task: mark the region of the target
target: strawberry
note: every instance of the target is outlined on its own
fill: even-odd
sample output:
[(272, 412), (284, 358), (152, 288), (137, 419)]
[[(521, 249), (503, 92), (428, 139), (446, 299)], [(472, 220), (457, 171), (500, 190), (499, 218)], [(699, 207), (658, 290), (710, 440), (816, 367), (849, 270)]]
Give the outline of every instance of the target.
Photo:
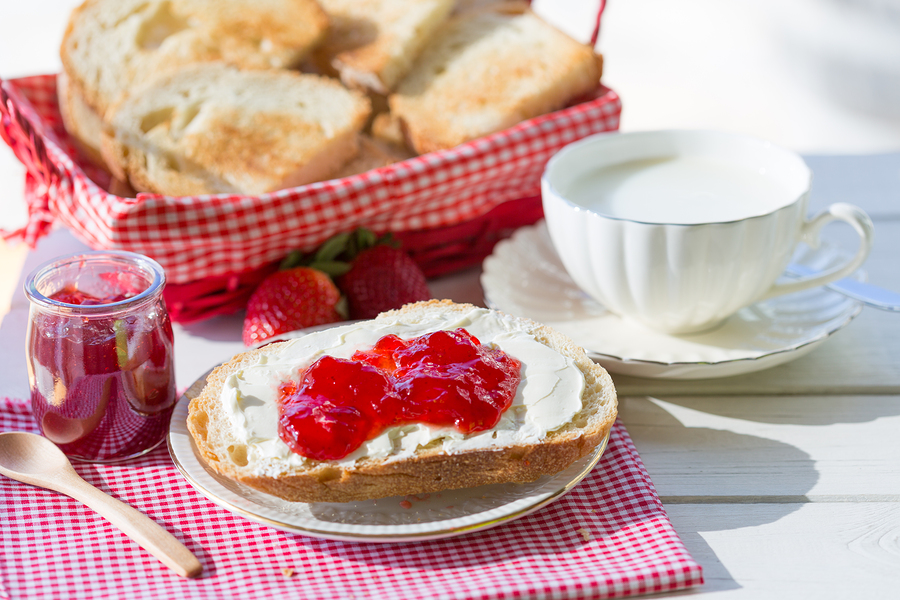
[(344, 318), (337, 308), (341, 294), (329, 276), (320, 270), (304, 266), (300, 266), (278, 271), (265, 278), (249, 298), (243, 329), (243, 342), (248, 346), (259, 343), (275, 335), (308, 327), (340, 321)]
[(350, 270), (336, 280), (339, 287), (346, 297), (351, 319), (366, 319), (373, 318), (383, 311), (398, 308), (405, 304), (431, 298), (424, 275), (418, 266), (405, 252), (391, 245), (381, 243), (360, 251), (351, 262)]

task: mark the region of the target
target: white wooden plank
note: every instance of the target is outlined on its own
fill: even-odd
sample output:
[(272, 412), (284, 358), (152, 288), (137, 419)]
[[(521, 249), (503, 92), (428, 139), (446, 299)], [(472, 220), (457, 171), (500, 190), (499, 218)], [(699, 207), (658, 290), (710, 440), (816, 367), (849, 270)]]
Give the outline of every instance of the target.
[(900, 582), (900, 506), (894, 503), (760, 504), (679, 505), (666, 507), (670, 519), (691, 555), (703, 566), (705, 583), (688, 594), (713, 598), (785, 598), (798, 599), (897, 598)]
[(619, 413), (661, 497), (677, 502), (699, 501), (782, 502), (874, 500), (900, 501), (900, 446), (895, 442), (900, 426), (900, 399), (896, 396), (836, 396), (816, 397), (798, 396), (700, 397), (662, 400), (646, 397), (621, 397)]

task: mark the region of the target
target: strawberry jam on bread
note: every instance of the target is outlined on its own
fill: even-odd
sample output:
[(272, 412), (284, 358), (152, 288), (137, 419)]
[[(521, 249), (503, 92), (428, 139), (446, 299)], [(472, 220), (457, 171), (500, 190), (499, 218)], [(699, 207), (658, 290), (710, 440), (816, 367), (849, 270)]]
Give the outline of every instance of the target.
[(485, 431), (497, 425), (503, 412), (510, 407), (521, 379), (521, 363), (498, 348), (486, 347), (463, 328), (448, 331), (439, 330), (405, 340), (392, 333), (378, 339), (373, 349), (357, 350), (348, 360), (326, 355), (315, 360), (298, 379), (282, 384), (280, 398), (279, 436), (293, 451), (306, 457), (321, 460), (343, 459), (391, 427), (420, 423), (435, 427), (452, 428), (463, 434)]
[[(339, 502), (424, 493), (497, 483), (526, 482), (561, 471), (596, 448), (608, 434), (616, 416), (616, 394), (610, 376), (569, 339), (538, 323), (486, 309), (444, 301), (427, 301), (380, 314), (376, 319), (337, 327), (241, 353), (211, 373), (201, 394), (190, 403), (188, 425), (203, 461), (218, 474), (290, 501)], [(324, 357), (382, 367), (387, 376), (376, 379), (380, 388), (353, 374), (333, 378), (338, 385), (356, 387), (363, 396), (376, 389), (371, 406), (347, 402), (343, 392), (332, 394), (310, 388), (311, 395), (321, 394), (312, 409), (331, 403), (357, 416), (364, 440), (334, 459), (306, 456), (284, 441), (278, 426), (313, 365)], [(435, 332), (460, 332), (477, 340), (480, 351), (492, 353), (507, 365), (484, 388), (496, 391), (512, 381), (514, 390), (510, 403), (501, 397), (484, 399), (498, 410), (496, 423), (477, 412), (485, 407), (455, 408), (455, 414), (435, 420), (430, 416), (443, 411), (444, 388), (466, 387), (475, 379), (470, 372), (454, 380), (426, 379), (441, 374), (424, 367), (417, 375), (413, 363), (378, 345), (379, 341), (394, 335), (401, 343), (389, 342), (389, 347), (408, 347)], [(315, 436), (301, 421), (293, 435), (298, 439)], [(421, 385), (419, 398), (411, 402), (403, 387)], [(469, 353), (463, 358), (445, 360), (446, 366), (476, 360)], [(407, 368), (408, 380), (390, 369)], [(335, 422), (342, 426), (353, 419), (337, 417)], [(388, 396), (389, 408), (375, 406)], [(429, 408), (421, 399), (429, 397), (435, 404)], [(401, 413), (409, 408), (413, 418)]]

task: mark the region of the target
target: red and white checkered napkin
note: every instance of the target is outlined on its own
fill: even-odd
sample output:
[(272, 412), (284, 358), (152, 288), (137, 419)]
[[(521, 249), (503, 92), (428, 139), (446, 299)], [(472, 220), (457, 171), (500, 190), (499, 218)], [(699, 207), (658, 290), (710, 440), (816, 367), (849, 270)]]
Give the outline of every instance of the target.
[[(591, 474), (564, 497), (533, 514), (486, 531), (439, 540), (392, 544), (329, 541), (282, 532), (229, 513), (196, 492), (179, 474), (163, 446), (142, 458), (119, 465), (76, 465), (76, 470), (88, 481), (151, 516), (186, 544), (204, 562), (204, 575), (195, 581), (179, 578), (93, 512), (67, 497), (0, 477), (0, 537), (3, 545), (0, 598), (187, 598), (191, 599), (234, 598), (380, 598), (401, 599), (440, 598), (605, 598), (676, 590), (703, 583), (701, 567), (689, 556), (670, 523), (625, 428), (617, 422), (603, 458)], [(27, 403), (2, 399), (0, 403), (0, 430), (35, 430)]]

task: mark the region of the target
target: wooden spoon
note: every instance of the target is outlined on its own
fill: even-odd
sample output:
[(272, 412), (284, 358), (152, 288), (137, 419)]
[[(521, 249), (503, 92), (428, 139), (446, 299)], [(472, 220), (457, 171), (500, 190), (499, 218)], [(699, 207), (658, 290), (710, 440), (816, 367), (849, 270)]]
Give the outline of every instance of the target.
[(95, 488), (78, 475), (65, 455), (53, 442), (39, 435), (25, 432), (0, 432), (0, 473), (12, 479), (65, 494), (83, 503), (104, 517), (165, 565), (184, 577), (196, 577), (202, 572), (202, 565), (186, 547), (167, 531), (141, 512)]

